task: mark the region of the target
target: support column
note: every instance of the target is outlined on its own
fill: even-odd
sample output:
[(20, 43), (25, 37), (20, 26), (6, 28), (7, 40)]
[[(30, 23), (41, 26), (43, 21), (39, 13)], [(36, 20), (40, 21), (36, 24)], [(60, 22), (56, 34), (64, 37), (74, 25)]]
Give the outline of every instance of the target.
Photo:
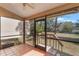
[(1, 48), (1, 16), (0, 18), (0, 50)]
[(36, 46), (36, 23), (34, 18), (34, 37), (33, 42), (35, 48)]
[(23, 22), (23, 42), (25, 45), (25, 19)]
[(47, 49), (47, 19), (46, 21), (47, 17), (45, 15), (45, 52)]

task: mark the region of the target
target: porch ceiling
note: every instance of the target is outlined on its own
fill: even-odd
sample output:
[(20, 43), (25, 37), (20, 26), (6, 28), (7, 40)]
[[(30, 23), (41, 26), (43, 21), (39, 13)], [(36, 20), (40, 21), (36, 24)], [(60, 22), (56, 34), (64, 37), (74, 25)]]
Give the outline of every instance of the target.
[(40, 13), (50, 9), (52, 9), (59, 6), (63, 5), (65, 3), (28, 3), (30, 4), (34, 7), (32, 8), (31, 8), (28, 6), (27, 6), (24, 8), (22, 4), (23, 3), (0, 3), (0, 7), (2, 7), (10, 11), (11, 12), (12, 12), (24, 18), (24, 17), (28, 18), (27, 17)]

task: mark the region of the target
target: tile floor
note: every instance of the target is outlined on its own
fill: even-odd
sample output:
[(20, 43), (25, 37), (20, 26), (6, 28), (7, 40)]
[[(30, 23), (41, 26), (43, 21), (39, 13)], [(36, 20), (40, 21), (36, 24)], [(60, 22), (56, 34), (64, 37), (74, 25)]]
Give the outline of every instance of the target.
[[(22, 56), (26, 54), (27, 57), (28, 55), (28, 54), (30, 51), (37, 51), (39, 53), (44, 55), (44, 56), (48, 54), (44, 51), (37, 48), (35, 48), (32, 46), (25, 44), (21, 44), (19, 45), (18, 45), (8, 48), (0, 50), (0, 56)], [(40, 54), (39, 56), (41, 56)], [(35, 53), (36, 53), (37, 52), (35, 52)], [(30, 56), (31, 55), (29, 55), (29, 56)], [(34, 56), (34, 55), (33, 54), (33, 56)], [(36, 54), (36, 56), (37, 56), (37, 55)]]

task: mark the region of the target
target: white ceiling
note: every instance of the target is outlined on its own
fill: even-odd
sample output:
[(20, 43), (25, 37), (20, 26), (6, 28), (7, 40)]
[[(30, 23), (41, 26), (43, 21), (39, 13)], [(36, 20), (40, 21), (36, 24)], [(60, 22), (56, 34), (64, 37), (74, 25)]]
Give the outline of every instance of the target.
[(63, 5), (62, 3), (31, 3), (31, 5), (35, 8), (31, 8), (27, 6), (26, 7), (25, 9), (22, 4), (23, 3), (0, 3), (0, 6), (18, 15), (22, 17), (28, 17), (35, 14), (46, 11), (47, 10), (54, 8), (58, 6)]

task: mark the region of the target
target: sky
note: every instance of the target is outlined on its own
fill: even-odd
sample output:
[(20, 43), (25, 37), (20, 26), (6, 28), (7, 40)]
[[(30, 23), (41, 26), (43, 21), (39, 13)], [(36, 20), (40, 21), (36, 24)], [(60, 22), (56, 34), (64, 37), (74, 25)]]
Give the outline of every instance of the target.
[(61, 22), (65, 22), (66, 21), (70, 22), (70, 21), (74, 23), (78, 22), (79, 18), (79, 13), (72, 13), (74, 14), (69, 14), (61, 16), (58, 17), (58, 21)]

